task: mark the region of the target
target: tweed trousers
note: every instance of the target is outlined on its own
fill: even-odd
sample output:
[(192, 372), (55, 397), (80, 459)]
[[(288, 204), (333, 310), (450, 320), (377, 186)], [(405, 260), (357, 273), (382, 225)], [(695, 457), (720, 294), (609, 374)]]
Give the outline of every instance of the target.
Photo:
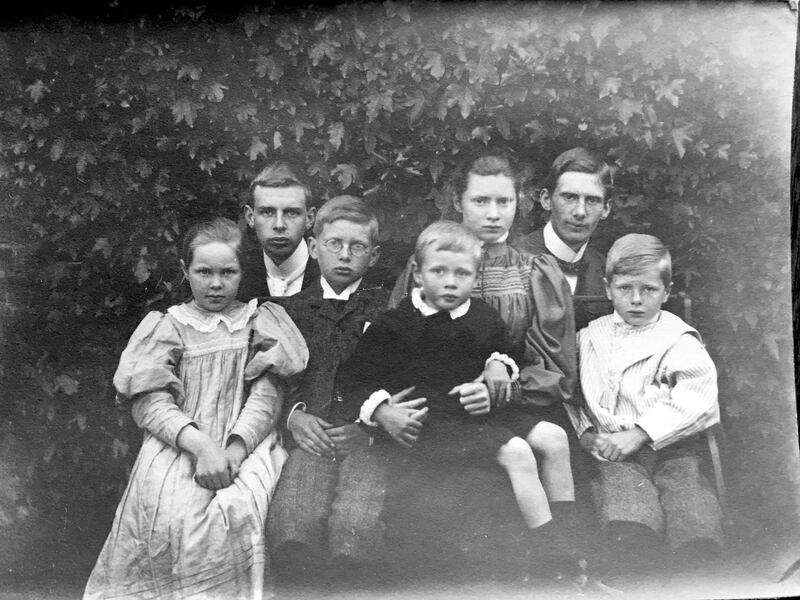
[(267, 539), (272, 553), (280, 552), (280, 545), (289, 542), (297, 542), (305, 545), (321, 558), (346, 557), (369, 562), (380, 560), (385, 554), (385, 527), (381, 518), (386, 488), (386, 467), (379, 448), (363, 446), (354, 450), (342, 459), (334, 461), (330, 458), (315, 456), (297, 447), (290, 451), (270, 507), (267, 523)]
[(596, 470), (591, 480), (591, 490), (601, 524), (604, 528), (610, 521), (624, 521), (641, 523), (664, 535), (669, 546), (674, 549), (694, 539), (709, 538), (722, 545), (721, 510), (715, 491), (707, 476), (702, 451), (698, 451), (700, 439), (696, 437), (667, 447), (657, 452), (646, 446), (625, 462), (595, 462)]

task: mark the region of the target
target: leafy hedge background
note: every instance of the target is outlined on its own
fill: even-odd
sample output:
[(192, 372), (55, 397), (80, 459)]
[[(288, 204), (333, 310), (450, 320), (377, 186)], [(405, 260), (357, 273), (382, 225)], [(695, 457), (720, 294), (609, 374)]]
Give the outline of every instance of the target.
[(364, 195), (380, 212), (387, 284), (397, 274), (419, 229), (445, 211), (449, 200), (448, 175), (463, 155), (487, 148), (512, 152), (527, 171), (518, 225), (523, 232), (542, 225), (546, 217), (533, 201), (553, 157), (569, 147), (585, 144), (618, 165), (615, 205), (595, 240), (603, 250), (622, 232), (641, 231), (657, 234), (674, 250), (676, 287), (692, 294), (696, 321), (718, 366), (726, 444), (724, 458), (731, 495), (728, 532), (734, 550), (795, 560), (800, 536), (797, 430), (793, 384), (789, 273), (789, 156), (795, 17), (786, 4), (613, 4), (609, 3), (444, 5), (387, 2), (281, 12), (264, 7), (218, 14), (201, 7), (141, 14), (112, 2), (99, 18), (58, 17), (6, 27), (0, 36), (0, 251), (2, 259), (2, 346), (0, 418), (0, 565), (5, 574), (28, 573), (33, 563), (75, 564), (80, 578), (103, 541), (141, 439), (126, 410), (115, 409), (110, 381), (120, 352), (144, 312), (181, 299), (175, 244), (191, 220), (208, 215), (239, 217), (249, 181), (268, 161), (285, 158), (303, 161), (318, 202), (342, 192)]

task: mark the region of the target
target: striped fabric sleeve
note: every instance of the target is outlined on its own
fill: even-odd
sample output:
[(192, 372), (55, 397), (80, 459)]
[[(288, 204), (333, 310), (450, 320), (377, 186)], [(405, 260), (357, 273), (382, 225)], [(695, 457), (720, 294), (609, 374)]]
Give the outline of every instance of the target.
[(283, 390), (280, 381), (276, 376), (269, 373), (265, 373), (253, 382), (247, 399), (233, 427), (230, 436), (237, 435), (243, 440), (248, 454), (252, 453), (274, 428), (278, 420), (281, 410)]
[(691, 335), (685, 334), (668, 350), (661, 363), (665, 368), (658, 400), (648, 411), (639, 417), (635, 423), (651, 437), (653, 448), (657, 450), (682, 439), (692, 436), (719, 422), (719, 413), (716, 369), (709, 355), (699, 340)]
[(579, 439), (587, 429), (593, 425), (593, 424), (584, 410), (580, 407), (565, 403), (564, 406), (578, 438)]

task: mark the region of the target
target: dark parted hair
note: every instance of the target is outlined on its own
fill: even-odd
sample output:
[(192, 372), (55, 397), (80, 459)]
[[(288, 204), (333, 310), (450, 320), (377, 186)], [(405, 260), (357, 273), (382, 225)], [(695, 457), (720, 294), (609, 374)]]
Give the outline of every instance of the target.
[(451, 184), (456, 195), (456, 199), (460, 200), (467, 187), (469, 175), (473, 174), (481, 176), (502, 175), (509, 177), (514, 185), (515, 191), (518, 195), (519, 189), (519, 173), (508, 157), (498, 154), (485, 154), (473, 159), (469, 159), (462, 162), (453, 174), (451, 178)]
[(297, 175), (297, 171), (287, 162), (277, 162), (267, 166), (254, 178), (249, 187), (248, 203), (252, 208), (254, 205), (254, 192), (257, 187), (287, 187), (300, 186), (304, 191), (306, 208), (309, 207), (312, 197), (310, 188), (306, 182)]
[(576, 172), (593, 174), (597, 175), (605, 191), (604, 200), (608, 202), (613, 183), (613, 172), (611, 166), (597, 155), (582, 147), (576, 147), (561, 153), (554, 161), (542, 188), (547, 189), (552, 194), (561, 175), (567, 172)]

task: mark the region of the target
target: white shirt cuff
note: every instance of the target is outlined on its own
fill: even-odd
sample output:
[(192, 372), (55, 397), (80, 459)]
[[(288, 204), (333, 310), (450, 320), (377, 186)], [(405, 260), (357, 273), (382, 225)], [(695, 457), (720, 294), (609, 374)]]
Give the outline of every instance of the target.
[(485, 362), (485, 368), (492, 361), (498, 361), (504, 364), (511, 372), (510, 377), (511, 381), (515, 381), (519, 379), (520, 370), (516, 362), (509, 356), (495, 351)]
[(368, 426), (378, 426), (372, 419), (373, 414), (379, 405), (390, 400), (391, 394), (387, 391), (382, 389), (372, 393), (367, 400), (362, 403), (359, 415), (359, 421)]
[(307, 406), (305, 402), (298, 402), (294, 404), (287, 417), (286, 422), (287, 429), (288, 428), (289, 422), (293, 414), (296, 410), (300, 410), (304, 412), (306, 411)]

